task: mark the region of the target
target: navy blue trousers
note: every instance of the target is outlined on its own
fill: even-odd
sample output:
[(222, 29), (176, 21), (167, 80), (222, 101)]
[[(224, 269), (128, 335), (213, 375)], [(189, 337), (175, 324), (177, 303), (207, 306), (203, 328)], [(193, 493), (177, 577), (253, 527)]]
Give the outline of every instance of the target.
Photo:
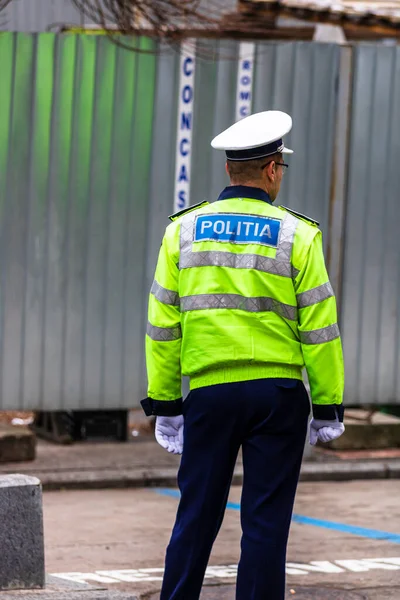
[(307, 393), (302, 382), (288, 379), (261, 379), (252, 381), (216, 385), (192, 390), (184, 403), (184, 445), (178, 479), (181, 496), (176, 521), (166, 555), (165, 571), (160, 600), (198, 600), (211, 550), (223, 519), (235, 464), (240, 446), (242, 447), (244, 476), (241, 503), (241, 523), (242, 527), (241, 556), (238, 568), (236, 600), (283, 600), (285, 595), (285, 567), (287, 540), (304, 446), (310, 407)]

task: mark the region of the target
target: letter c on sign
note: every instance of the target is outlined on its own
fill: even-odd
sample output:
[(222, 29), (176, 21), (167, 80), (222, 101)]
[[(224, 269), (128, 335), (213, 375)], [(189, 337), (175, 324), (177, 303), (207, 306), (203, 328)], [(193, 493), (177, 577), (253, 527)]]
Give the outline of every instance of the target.
[(241, 116), (244, 117), (248, 115), (248, 109), (249, 111), (248, 107), (244, 106), (242, 106), (239, 111)]
[(189, 153), (189, 149), (186, 149), (185, 151), (184, 146), (185, 144), (189, 145), (189, 140), (185, 138), (183, 138), (180, 142), (180, 143), (179, 147), (181, 156), (187, 156)]
[(185, 76), (191, 76), (193, 73), (193, 67), (191, 68), (189, 67), (193, 65), (193, 59), (189, 57), (188, 57), (184, 60), (183, 65), (183, 72)]

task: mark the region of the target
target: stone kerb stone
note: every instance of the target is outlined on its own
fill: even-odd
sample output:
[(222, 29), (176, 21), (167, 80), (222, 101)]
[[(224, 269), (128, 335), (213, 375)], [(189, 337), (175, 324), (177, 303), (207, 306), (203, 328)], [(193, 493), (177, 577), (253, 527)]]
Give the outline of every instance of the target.
[(37, 478), (18, 474), (0, 476), (0, 590), (44, 588), (45, 582), (44, 548), (43, 527), (42, 496), (41, 483)]

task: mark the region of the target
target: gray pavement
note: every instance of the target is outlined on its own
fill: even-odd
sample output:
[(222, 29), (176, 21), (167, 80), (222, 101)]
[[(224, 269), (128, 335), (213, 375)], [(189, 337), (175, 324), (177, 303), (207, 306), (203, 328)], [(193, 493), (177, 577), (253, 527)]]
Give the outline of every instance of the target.
[[(400, 482), (388, 480), (375, 484), (368, 481), (309, 483), (300, 483), (295, 508), (295, 519), (292, 525), (287, 558), (287, 599), (308, 600), (400, 600), (400, 507), (399, 502)], [(83, 587), (69, 596), (71, 600), (81, 600), (85, 583), (108, 591), (110, 600), (116, 592), (138, 597), (142, 600), (158, 600), (162, 576), (165, 550), (174, 520), (178, 501), (176, 490), (128, 489), (120, 490), (48, 492), (44, 494), (44, 517), (47, 572), (60, 580), (71, 581)], [(240, 543), (240, 517), (237, 506), (240, 501), (241, 487), (233, 486), (225, 519), (211, 556), (201, 600), (233, 600)]]
[[(0, 464), (0, 473), (22, 473), (38, 477), (43, 482), (46, 559), (46, 571), (54, 576), (45, 591), (3, 592), (1, 600), (16, 600), (21, 597), (37, 600), (158, 600), (164, 557), (178, 502), (177, 491), (169, 489), (164, 493), (155, 487), (174, 488), (180, 459), (161, 450), (151, 434), (123, 443), (85, 442), (62, 447), (39, 439), (36, 461)], [(335, 452), (308, 446), (304, 459), (295, 510), (298, 520), (293, 523), (289, 542), (287, 599), (315, 600), (400, 600), (400, 450)], [(233, 600), (236, 566), (239, 558), (240, 526), (238, 510), (228, 509), (221, 532), (213, 550), (201, 600)], [(239, 456), (230, 500), (233, 506), (239, 504), (242, 466)]]
[[(56, 491), (43, 493), (46, 570), (50, 576), (46, 590), (5, 592), (1, 593), (1, 600), (87, 600), (158, 600), (163, 571), (164, 555), (177, 509), (179, 495), (176, 489), (141, 489)], [(400, 600), (400, 481), (385, 480), (378, 483), (367, 481), (300, 483), (297, 496), (287, 555), (287, 600)], [(239, 507), (241, 487), (232, 486), (224, 522), (210, 558), (201, 600), (233, 600), (241, 535)]]
[[(5, 463), (0, 463), (0, 474), (16, 472), (34, 476), (40, 479), (44, 490), (69, 489), (105, 489), (130, 487), (175, 486), (180, 457), (166, 453), (155, 441), (152, 433), (125, 443), (85, 442), (64, 446), (38, 439), (37, 456), (34, 461)], [(353, 451), (345, 452), (333, 451), (307, 446), (301, 472), (301, 480), (306, 481), (350, 480), (359, 479), (387, 479), (400, 478), (400, 449), (393, 449), (374, 451)], [(240, 455), (235, 472), (234, 483), (239, 485), (242, 481), (242, 466)]]

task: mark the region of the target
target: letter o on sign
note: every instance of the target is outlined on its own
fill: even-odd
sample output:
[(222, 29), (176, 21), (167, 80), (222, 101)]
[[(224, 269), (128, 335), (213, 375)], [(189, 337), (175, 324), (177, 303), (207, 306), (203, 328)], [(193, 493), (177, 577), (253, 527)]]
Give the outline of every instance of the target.
[(223, 221), (216, 221), (214, 224), (214, 228), (213, 228), (215, 233), (219, 234), (223, 233), (224, 229), (225, 229), (225, 225)]
[(191, 86), (187, 85), (183, 88), (182, 93), (182, 98), (184, 103), (190, 103), (193, 97), (193, 89)]

